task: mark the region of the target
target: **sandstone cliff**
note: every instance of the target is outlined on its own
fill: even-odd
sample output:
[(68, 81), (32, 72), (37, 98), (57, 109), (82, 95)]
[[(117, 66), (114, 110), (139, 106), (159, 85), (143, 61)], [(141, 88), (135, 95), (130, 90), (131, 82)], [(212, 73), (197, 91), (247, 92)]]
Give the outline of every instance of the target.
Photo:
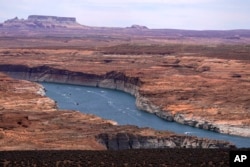
[(133, 149), (142, 149), (163, 148), (223, 148), (227, 147), (224, 142), (220, 141), (215, 142), (214, 140), (204, 139), (188, 136), (182, 136), (182, 137), (173, 135), (169, 137), (165, 137), (145, 136), (126, 133), (118, 133), (114, 134), (110, 133), (102, 133), (97, 136), (98, 140), (105, 145), (108, 150), (112, 150)]
[(87, 73), (77, 72), (60, 69), (55, 68), (47, 66), (30, 67), (23, 65), (0, 65), (0, 71), (2, 71), (17, 79), (23, 79), (32, 81), (47, 82), (66, 83), (73, 84), (89, 86), (100, 87), (113, 89), (120, 90), (124, 91), (136, 96), (138, 87), (142, 84), (138, 77), (127, 77), (124, 73), (112, 71), (102, 75), (91, 74)]

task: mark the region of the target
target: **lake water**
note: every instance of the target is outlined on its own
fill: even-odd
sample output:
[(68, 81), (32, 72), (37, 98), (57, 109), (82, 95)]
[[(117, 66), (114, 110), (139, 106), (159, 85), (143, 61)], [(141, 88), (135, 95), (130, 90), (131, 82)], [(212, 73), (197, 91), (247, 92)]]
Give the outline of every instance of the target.
[(107, 89), (91, 87), (72, 85), (67, 84), (47, 83), (40, 83), (45, 87), (47, 96), (57, 101), (57, 104), (60, 109), (64, 109), (77, 110), (86, 113), (94, 114), (103, 118), (112, 120), (116, 121), (120, 125), (126, 125), (126, 124), (139, 126), (140, 127), (150, 127), (159, 130), (165, 130), (172, 131), (178, 134), (184, 134), (187, 132), (191, 134), (199, 137), (203, 137), (220, 140), (226, 140), (236, 144), (237, 147), (246, 147), (250, 148), (250, 138), (241, 137), (222, 134), (217, 133), (188, 126), (179, 124), (174, 122), (169, 122), (162, 119), (152, 114), (142, 111), (138, 110), (135, 105), (135, 98), (129, 94), (119, 91)]

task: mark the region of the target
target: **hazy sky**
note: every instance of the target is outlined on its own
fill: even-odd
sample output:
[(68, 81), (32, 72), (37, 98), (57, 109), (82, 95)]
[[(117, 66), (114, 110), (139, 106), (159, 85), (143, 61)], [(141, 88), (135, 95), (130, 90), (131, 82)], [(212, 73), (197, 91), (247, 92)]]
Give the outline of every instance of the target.
[(80, 24), (92, 26), (125, 27), (135, 24), (144, 25), (150, 28), (166, 28), (189, 29), (196, 29), (200, 30), (209, 29), (250, 29), (250, 0), (0, 0), (0, 23), (11, 18), (17, 17), (26, 19), (30, 15), (46, 15), (63, 16), (76, 17)]

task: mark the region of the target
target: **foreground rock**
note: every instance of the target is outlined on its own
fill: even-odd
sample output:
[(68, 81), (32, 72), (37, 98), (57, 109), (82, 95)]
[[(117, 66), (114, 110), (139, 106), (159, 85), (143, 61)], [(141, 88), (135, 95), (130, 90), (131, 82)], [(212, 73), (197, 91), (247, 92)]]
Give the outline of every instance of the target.
[(0, 150), (50, 150), (57, 149), (70, 150), (74, 149), (81, 150), (103, 150), (110, 149), (114, 150), (123, 149), (154, 148), (232, 148), (235, 146), (227, 142), (204, 139), (188, 136), (177, 135), (171, 132), (161, 131), (157, 131), (147, 128), (139, 128), (135, 126), (117, 126), (111, 121), (102, 119), (92, 115), (83, 114), (76, 111), (63, 111), (56, 109), (55, 102), (44, 96), (42, 89), (42, 87), (37, 84), (26, 81), (12, 79), (0, 73), (0, 103)]

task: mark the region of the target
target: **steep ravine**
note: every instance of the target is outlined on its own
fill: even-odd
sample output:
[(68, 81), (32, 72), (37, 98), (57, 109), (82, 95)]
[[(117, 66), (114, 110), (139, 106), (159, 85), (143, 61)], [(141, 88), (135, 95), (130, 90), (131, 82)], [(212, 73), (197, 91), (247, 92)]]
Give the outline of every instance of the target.
[(143, 110), (156, 115), (168, 121), (174, 121), (183, 124), (199, 128), (226, 134), (237, 135), (241, 136), (250, 137), (250, 133), (249, 130), (243, 127), (235, 127), (228, 125), (221, 125), (210, 122), (201, 118), (189, 118), (182, 114), (177, 113), (173, 115), (169, 112), (164, 111), (159, 107), (151, 103), (140, 91), (140, 87), (142, 83), (139, 78), (131, 77), (127, 77), (124, 73), (120, 72), (113, 71), (109, 72), (104, 75), (88, 74), (80, 72), (75, 72), (66, 70), (58, 69), (52, 67), (46, 66), (30, 67), (22, 65), (0, 65), (0, 71), (4, 72), (15, 78), (28, 80), (32, 81), (49, 82), (64, 83), (98, 87), (114, 89), (123, 91), (135, 96), (136, 98), (136, 105), (138, 109)]

